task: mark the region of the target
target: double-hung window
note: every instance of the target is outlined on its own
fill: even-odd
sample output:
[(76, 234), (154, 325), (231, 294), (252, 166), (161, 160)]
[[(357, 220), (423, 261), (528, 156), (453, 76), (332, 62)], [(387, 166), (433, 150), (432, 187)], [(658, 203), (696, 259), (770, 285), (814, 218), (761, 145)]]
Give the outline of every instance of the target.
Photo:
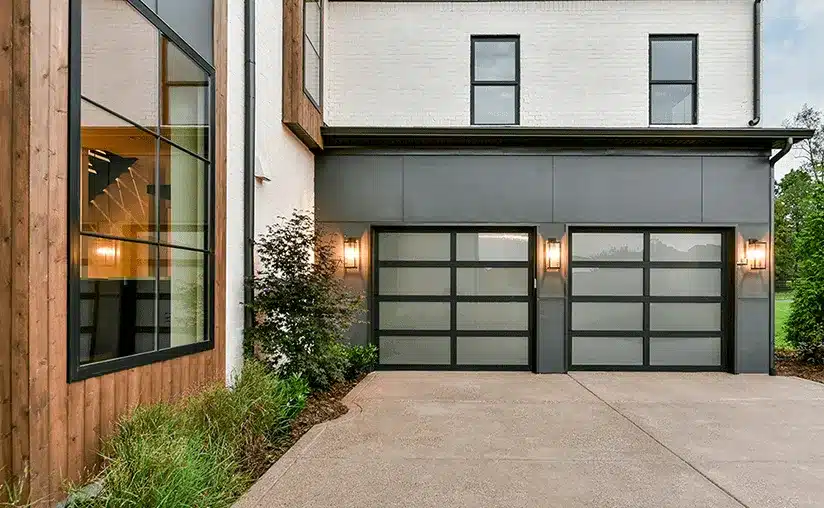
[(474, 125), (519, 125), (520, 84), (520, 36), (508, 35), (506, 36), (471, 36), (471, 83), (470, 100), (471, 104), (470, 123)]
[(649, 61), (649, 72), (650, 84), (649, 88), (650, 102), (649, 122), (653, 125), (682, 125), (697, 124), (697, 76), (698, 72), (697, 53), (697, 35), (654, 35), (650, 37)]
[(320, 109), (322, 98), (321, 78), (322, 72), (322, 8), (320, 0), (304, 0), (303, 68), (304, 91), (316, 107)]
[(211, 348), (214, 343), (212, 329), (214, 233), (213, 222), (214, 70), (205, 59), (174, 32), (150, 9), (137, 0), (72, 0), (72, 52), (70, 69), (69, 210), (70, 243), (69, 284), (69, 377), (76, 380)]

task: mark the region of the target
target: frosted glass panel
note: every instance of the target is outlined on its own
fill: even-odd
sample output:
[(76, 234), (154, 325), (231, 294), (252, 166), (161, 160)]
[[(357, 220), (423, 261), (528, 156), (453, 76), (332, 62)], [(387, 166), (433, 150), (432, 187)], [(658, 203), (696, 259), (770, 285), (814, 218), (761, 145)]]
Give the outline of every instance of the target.
[(722, 234), (718, 233), (705, 234), (701, 233), (652, 233), (650, 237), (650, 261), (673, 261), (714, 262), (721, 261)]
[(457, 268), (457, 295), (488, 296), (526, 296), (528, 292), (528, 268)]
[(439, 261), (450, 261), (450, 233), (380, 233), (378, 237), (379, 255), (380, 260)]
[(379, 307), (380, 329), (427, 330), (450, 330), (450, 304), (446, 302), (380, 302)]
[(662, 331), (697, 331), (720, 330), (721, 324), (721, 303), (650, 303), (650, 329)]
[(640, 233), (573, 233), (572, 238), (572, 255), (573, 261), (643, 261), (644, 235)]
[(650, 269), (650, 295), (655, 296), (683, 296), (687, 297), (698, 296), (721, 296), (721, 269)]
[(528, 330), (528, 302), (509, 302), (481, 303), (459, 302), (457, 306), (457, 326), (459, 330)]
[(400, 267), (398, 268), (379, 268), (379, 294), (384, 295), (418, 295), (445, 296), (450, 294), (450, 268), (434, 268)]
[(601, 303), (575, 302), (572, 305), (572, 329), (577, 330), (607, 331), (612, 330), (642, 330), (643, 324), (643, 303), (617, 303), (613, 302)]
[(446, 365), (450, 364), (450, 337), (392, 337), (382, 336), (379, 340), (380, 344), (379, 353), (379, 363), (384, 365), (421, 364), (429, 364)]
[(572, 290), (572, 295), (589, 296), (638, 296), (643, 295), (643, 269), (608, 268), (572, 268), (573, 277)]
[(692, 337), (670, 338), (650, 337), (650, 365), (688, 366), (721, 366), (721, 337), (700, 338)]
[(643, 339), (639, 337), (572, 337), (572, 363), (576, 365), (643, 365)]
[(528, 365), (528, 337), (457, 337), (457, 364), (494, 365)]
[(457, 233), (457, 261), (528, 261), (529, 237), (528, 233)]

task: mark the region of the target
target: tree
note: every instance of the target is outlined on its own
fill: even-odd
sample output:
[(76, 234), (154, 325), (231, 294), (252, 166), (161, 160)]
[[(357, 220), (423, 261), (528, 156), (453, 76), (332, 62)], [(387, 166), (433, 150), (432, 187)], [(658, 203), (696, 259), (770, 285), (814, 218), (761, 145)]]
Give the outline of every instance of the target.
[(775, 193), (775, 249), (776, 279), (782, 281), (791, 281), (796, 277), (797, 261), (795, 254), (795, 239), (801, 230), (810, 206), (810, 196), (814, 188), (814, 184), (809, 173), (799, 169), (793, 169), (781, 181), (776, 184)]
[(796, 149), (802, 160), (802, 164), (800, 169), (809, 174), (813, 181), (820, 183), (824, 182), (824, 113), (812, 107), (805, 103), (797, 114), (792, 118), (784, 122), (785, 127), (807, 128), (815, 130), (815, 134), (811, 139), (802, 141), (796, 145)]

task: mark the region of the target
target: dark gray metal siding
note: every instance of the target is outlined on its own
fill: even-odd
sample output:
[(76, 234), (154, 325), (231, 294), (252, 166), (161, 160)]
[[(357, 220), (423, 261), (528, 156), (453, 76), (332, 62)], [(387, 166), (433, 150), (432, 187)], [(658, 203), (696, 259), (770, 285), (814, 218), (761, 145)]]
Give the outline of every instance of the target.
[[(531, 225), (538, 228), (539, 247), (544, 237), (564, 238), (567, 226), (593, 224), (616, 225), (709, 225), (735, 228), (738, 252), (748, 237), (765, 239), (769, 236), (771, 179), (767, 154), (742, 155), (638, 152), (617, 154), (549, 154), (493, 151), (487, 154), (476, 151), (444, 154), (400, 153), (332, 153), (316, 158), (316, 218), (341, 235), (362, 237), (362, 251), (368, 252), (368, 231), (373, 224), (492, 224)], [(768, 367), (769, 331), (770, 271), (751, 271), (737, 267), (735, 288), (736, 368), (739, 372), (766, 372)], [(565, 344), (565, 272), (538, 272), (537, 367), (540, 372), (564, 372)], [(347, 283), (364, 292), (368, 287), (368, 258), (364, 258), (360, 274), (347, 274)], [(355, 343), (367, 341), (366, 326), (357, 326), (350, 336)]]

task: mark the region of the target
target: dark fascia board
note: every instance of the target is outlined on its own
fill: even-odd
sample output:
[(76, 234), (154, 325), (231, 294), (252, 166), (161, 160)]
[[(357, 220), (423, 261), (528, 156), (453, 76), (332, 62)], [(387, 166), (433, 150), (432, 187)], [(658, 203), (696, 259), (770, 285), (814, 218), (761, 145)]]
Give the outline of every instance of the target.
[(627, 147), (650, 148), (710, 148), (744, 150), (767, 150), (784, 148), (789, 137), (797, 142), (811, 138), (815, 132), (810, 129), (778, 128), (705, 128), (687, 127), (612, 128), (500, 127), (343, 127), (325, 127), (321, 130), (325, 148), (384, 147), (535, 147), (558, 148), (608, 148)]

